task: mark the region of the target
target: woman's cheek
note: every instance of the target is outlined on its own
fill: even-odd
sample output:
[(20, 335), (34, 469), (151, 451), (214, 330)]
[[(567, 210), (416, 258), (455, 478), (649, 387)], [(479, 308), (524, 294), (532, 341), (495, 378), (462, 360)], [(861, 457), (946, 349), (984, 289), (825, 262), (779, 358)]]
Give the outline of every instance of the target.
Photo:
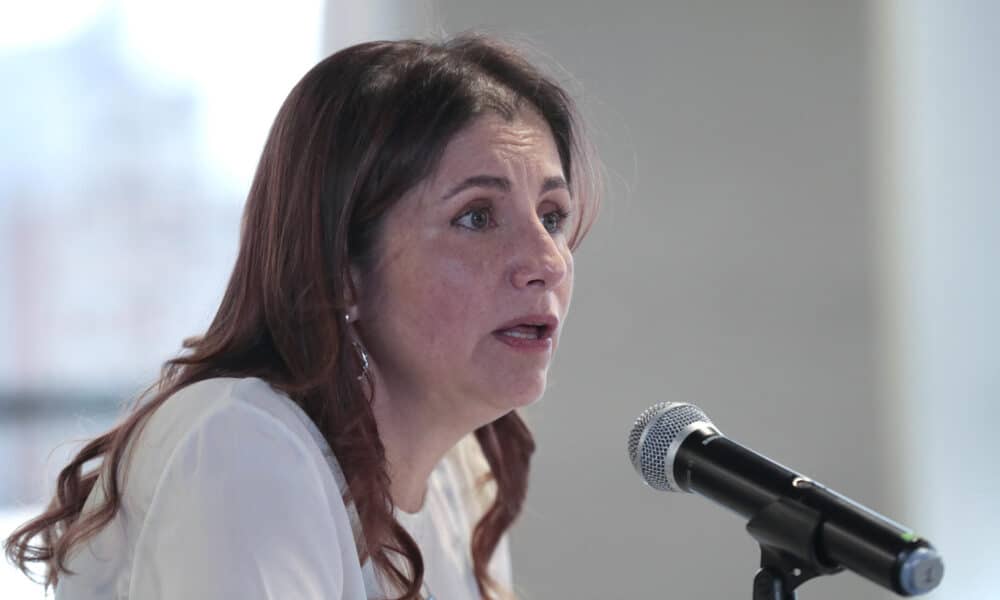
[(566, 273), (561, 284), (561, 290), (560, 297), (563, 302), (563, 308), (564, 315), (568, 308), (572, 297), (574, 282), (574, 261), (572, 253), (567, 250), (564, 254), (564, 258), (566, 266)]

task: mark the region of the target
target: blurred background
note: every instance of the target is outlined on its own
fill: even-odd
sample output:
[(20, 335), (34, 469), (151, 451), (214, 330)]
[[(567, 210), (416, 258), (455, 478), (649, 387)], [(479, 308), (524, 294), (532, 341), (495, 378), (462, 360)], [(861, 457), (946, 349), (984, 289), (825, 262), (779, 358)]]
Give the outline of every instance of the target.
[[(684, 1), (508, 0), (311, 0), (263, 3), (132, 0), (0, 2), (0, 535), (39, 511), (68, 455), (113, 422), (120, 405), (153, 381), (160, 364), (209, 324), (234, 259), (242, 203), (271, 119), (290, 88), (321, 56), (364, 39), (448, 35), (475, 27), (513, 40), (556, 75), (579, 98), (607, 172), (608, 192), (601, 219), (578, 253), (575, 303), (546, 398), (527, 412), (539, 445), (526, 513), (513, 532), (515, 576), (521, 598), (749, 598), (759, 553), (739, 518), (697, 497), (657, 493), (643, 486), (625, 459), (625, 436), (638, 413), (656, 401), (686, 401), (700, 405), (727, 435), (916, 529), (943, 551), (947, 573), (933, 600), (1000, 597), (988, 542), (1000, 538), (1000, 440), (1000, 312), (1000, 199), (997, 186), (1000, 90), (1000, 5), (986, 0)], [(802, 600), (894, 597), (847, 572), (805, 584)], [(0, 568), (0, 598), (43, 598), (42, 590), (4, 564)]]

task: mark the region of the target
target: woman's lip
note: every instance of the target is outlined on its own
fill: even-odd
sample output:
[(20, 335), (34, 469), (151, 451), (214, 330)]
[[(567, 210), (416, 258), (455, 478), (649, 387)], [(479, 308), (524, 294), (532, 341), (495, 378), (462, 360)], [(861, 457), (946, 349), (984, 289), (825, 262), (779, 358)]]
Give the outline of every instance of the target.
[(551, 337), (558, 326), (560, 320), (555, 315), (548, 313), (540, 313), (536, 314), (528, 314), (509, 320), (494, 331), (499, 332), (511, 329), (521, 325), (541, 326), (545, 329), (541, 332), (543, 337)]
[(536, 338), (522, 338), (506, 335), (500, 330), (493, 333), (494, 337), (503, 343), (511, 347), (519, 350), (534, 351), (546, 351), (552, 348), (553, 341), (551, 335), (546, 335)]
[[(530, 351), (550, 351), (553, 346), (553, 339), (559, 323), (558, 317), (550, 313), (537, 313), (535, 314), (526, 314), (508, 321), (499, 328), (493, 332), (494, 337), (508, 346), (519, 350)], [(537, 327), (537, 337), (517, 337), (504, 333), (524, 326)]]

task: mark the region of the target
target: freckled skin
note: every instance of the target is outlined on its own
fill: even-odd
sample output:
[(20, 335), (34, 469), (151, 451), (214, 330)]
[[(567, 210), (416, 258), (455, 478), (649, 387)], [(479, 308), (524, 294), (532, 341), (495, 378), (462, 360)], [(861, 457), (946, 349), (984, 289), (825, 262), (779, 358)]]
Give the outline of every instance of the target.
[[(553, 331), (552, 350), (525, 352), (498, 341), (495, 332), (510, 320), (527, 315), (553, 314), (562, 322), (570, 303), (573, 281), (573, 261), (568, 242), (574, 204), (565, 188), (541, 192), (545, 178), (564, 177), (554, 141), (546, 123), (534, 113), (525, 110), (509, 121), (491, 112), (477, 119), (450, 142), (435, 173), (400, 200), (386, 215), (372, 271), (359, 275), (358, 329), (376, 367), (376, 403), (382, 395), (440, 423), (452, 423), (451, 429), (468, 431), (540, 398), (560, 331)], [(480, 174), (508, 179), (511, 187), (507, 191), (481, 186), (472, 187), (445, 199), (441, 199), (458, 184)], [(488, 206), (491, 222), (487, 228), (469, 227), (468, 210)], [(559, 210), (571, 212), (559, 231), (550, 232), (541, 219)]]

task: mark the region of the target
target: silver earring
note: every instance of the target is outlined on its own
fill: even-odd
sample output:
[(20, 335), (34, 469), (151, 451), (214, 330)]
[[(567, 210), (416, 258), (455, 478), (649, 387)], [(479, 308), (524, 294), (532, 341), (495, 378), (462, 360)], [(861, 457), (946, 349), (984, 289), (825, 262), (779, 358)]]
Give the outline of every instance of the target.
[[(360, 380), (364, 379), (369, 370), (369, 357), (363, 345), (358, 340), (353, 340), (352, 344), (358, 355), (361, 366), (361, 370), (359, 374), (356, 378)], [(351, 322), (351, 317), (350, 313), (345, 313), (344, 316), (346, 325)]]
[(364, 379), (369, 370), (369, 358), (365, 349), (361, 343), (357, 341), (353, 341), (352, 343), (355, 349), (358, 354), (361, 365), (361, 372), (357, 377), (358, 381)]

